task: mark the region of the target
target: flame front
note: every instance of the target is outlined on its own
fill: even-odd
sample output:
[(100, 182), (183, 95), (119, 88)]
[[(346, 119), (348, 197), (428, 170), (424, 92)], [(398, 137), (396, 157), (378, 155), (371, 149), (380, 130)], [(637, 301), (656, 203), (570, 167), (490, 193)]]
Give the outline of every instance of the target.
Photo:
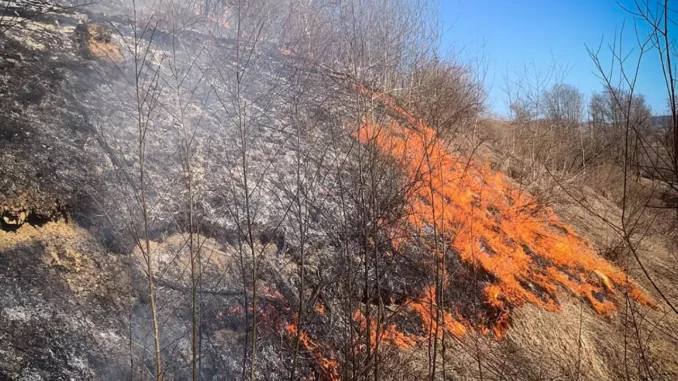
[(300, 342), (303, 346), (313, 357), (323, 372), (323, 379), (335, 381), (340, 379), (338, 372), (338, 361), (332, 357), (327, 355), (318, 344), (309, 337), (303, 330), (299, 333), (296, 324), (289, 323), (286, 328), (288, 334), (292, 337), (299, 335)]
[[(441, 340), (445, 334), (461, 337), (471, 330), (501, 338), (510, 327), (510, 311), (529, 302), (548, 311), (559, 311), (558, 291), (564, 290), (587, 301), (598, 314), (608, 314), (617, 310), (619, 304), (616, 294), (620, 292), (646, 306), (655, 307), (655, 302), (648, 296), (620, 269), (598, 255), (587, 240), (575, 234), (569, 226), (560, 221), (550, 208), (539, 206), (534, 197), (514, 185), (500, 173), (451, 153), (436, 131), (398, 106), (392, 98), (384, 97), (359, 86), (358, 91), (383, 104), (395, 118), (384, 124), (365, 118), (355, 135), (362, 144), (374, 146), (397, 162), (413, 191), (406, 193), (407, 220), (391, 230), (393, 247), (406, 256), (408, 244), (424, 246), (429, 253), (423, 264), (437, 275), (435, 284), (428, 284), (416, 295), (409, 295), (398, 312), (378, 323), (373, 315), (366, 317), (360, 307), (353, 313), (352, 320), (360, 329), (360, 335), (370, 332), (369, 340), (358, 339), (349, 344), (356, 354), (365, 354), (367, 342), (371, 351), (389, 346), (406, 351), (415, 351), (433, 340)], [(303, 331), (299, 333), (296, 324), (288, 324), (285, 329), (291, 339), (298, 335), (303, 348), (311, 354), (324, 379), (338, 380), (342, 363), (336, 347)], [(399, 322), (412, 322), (412, 317), (421, 327), (420, 332), (398, 330)], [(325, 310), (321, 304), (313, 307), (318, 316), (325, 316)]]
[[(487, 165), (481, 166), (452, 154), (434, 130), (396, 105), (392, 98), (384, 98), (360, 86), (359, 91), (384, 104), (397, 117), (385, 124), (365, 119), (356, 133), (362, 144), (372, 144), (398, 162), (408, 180), (415, 184), (414, 191), (407, 195), (408, 227), (419, 236), (435, 231), (448, 252), (456, 256), (468, 267), (483, 274), (482, 284), (478, 286), (484, 310), (493, 312), (474, 320), (476, 327), (500, 336), (508, 329), (510, 309), (529, 302), (550, 311), (559, 310), (558, 291), (560, 287), (574, 295), (584, 297), (599, 314), (607, 314), (617, 309), (616, 288), (629, 293), (630, 297), (647, 306), (654, 306), (654, 302), (631, 281), (623, 271), (596, 254), (589, 242), (575, 234), (570, 227), (560, 221), (550, 208), (540, 207), (533, 197), (513, 184)], [(431, 306), (436, 305), (436, 287), (430, 286), (418, 296), (418, 302), (412, 301), (410, 307), (420, 314), (424, 324), (438, 332), (437, 323), (456, 336), (464, 335), (470, 316), (460, 316), (455, 306), (449, 306), (436, 323), (432, 323)], [(449, 285), (452, 272), (445, 263), (441, 271), (442, 285)], [(429, 250), (433, 260), (440, 259), (441, 249), (432, 243)], [(477, 327), (479, 319), (487, 324), (483, 327)], [(455, 311), (456, 319), (451, 315), (450, 310)]]

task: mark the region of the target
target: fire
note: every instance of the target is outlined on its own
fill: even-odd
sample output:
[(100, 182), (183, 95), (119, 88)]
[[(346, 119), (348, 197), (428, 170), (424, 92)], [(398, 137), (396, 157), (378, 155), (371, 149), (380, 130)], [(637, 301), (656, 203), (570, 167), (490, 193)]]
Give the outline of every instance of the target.
[[(331, 354), (332, 351), (310, 337), (310, 335), (303, 331), (299, 332), (296, 324), (288, 323), (285, 328), (290, 338), (294, 341), (299, 336), (300, 343), (305, 350), (313, 356), (315, 362), (323, 373), (323, 379), (334, 380), (340, 380), (339, 373), (340, 362)], [(417, 336), (405, 334), (399, 331), (394, 324), (390, 324), (384, 328), (383, 327), (377, 335), (377, 323), (372, 319), (367, 319), (359, 309), (353, 313), (353, 321), (365, 332), (368, 325), (371, 329), (370, 338), (370, 346), (373, 351), (378, 345), (389, 344), (401, 349), (406, 349), (413, 348), (421, 338)], [(365, 349), (365, 344), (360, 342), (351, 343), (357, 352), (363, 352)]]
[[(632, 298), (647, 306), (654, 306), (654, 302), (631, 281), (623, 271), (597, 255), (588, 241), (574, 233), (570, 227), (560, 221), (551, 209), (540, 207), (531, 195), (518, 189), (500, 173), (492, 170), (488, 165), (479, 165), (449, 152), (434, 130), (399, 107), (392, 98), (373, 93), (359, 85), (357, 90), (375, 100), (379, 100), (397, 117), (387, 123), (378, 123), (365, 119), (357, 132), (357, 138), (364, 144), (373, 144), (386, 154), (397, 160), (408, 180), (415, 183), (415, 191), (407, 195), (408, 225), (415, 232), (437, 231), (449, 249), (449, 255), (456, 255), (464, 265), (484, 275), (478, 289), (484, 308), (493, 312), (486, 318), (490, 330), (497, 336), (501, 336), (508, 327), (510, 309), (530, 302), (549, 311), (559, 311), (558, 290), (564, 289), (574, 295), (585, 298), (598, 314), (609, 314), (617, 309), (616, 289), (626, 290)], [(436, 327), (430, 312), (435, 304), (435, 287), (428, 287), (419, 296), (420, 302), (411, 302), (410, 308), (419, 314), (425, 327)], [(462, 317), (455, 319), (448, 310), (437, 320), (451, 335), (463, 335), (467, 328)], [(443, 268), (443, 284), (449, 284), (452, 271)], [(441, 254), (432, 246), (430, 250), (433, 259), (440, 258)]]
[[(387, 347), (403, 350), (416, 350), (432, 340), (441, 340), (445, 334), (460, 338), (471, 330), (501, 338), (510, 327), (510, 311), (529, 302), (548, 311), (559, 311), (558, 292), (564, 290), (587, 301), (598, 314), (608, 314), (618, 310), (617, 292), (624, 292), (643, 305), (655, 307), (655, 303), (620, 269), (597, 255), (591, 244), (558, 219), (550, 208), (540, 207), (532, 196), (516, 187), (500, 173), (450, 152), (434, 130), (397, 105), (394, 100), (371, 92), (364, 87), (357, 87), (358, 91), (385, 105), (396, 117), (386, 123), (378, 123), (365, 118), (355, 134), (361, 143), (373, 145), (396, 161), (414, 190), (406, 195), (407, 221), (391, 230), (393, 247), (406, 255), (408, 244), (427, 245), (429, 258), (423, 263), (436, 273), (438, 280), (402, 302), (401, 309), (389, 316), (366, 316), (360, 307), (353, 312), (352, 319), (360, 331), (354, 342), (348, 343), (355, 353), (365, 354), (368, 344), (371, 350)], [(323, 379), (339, 380), (341, 360), (336, 344), (311, 335), (293, 324), (282, 324), (291, 340), (299, 338), (302, 348), (310, 354)], [(422, 329), (416, 332), (402, 332), (394, 322), (405, 321), (412, 316)], [(325, 315), (325, 306), (319, 303), (312, 306), (318, 317)], [(431, 244), (432, 230), (438, 233), (439, 241)], [(283, 300), (282, 295), (270, 292), (273, 299)]]
[[(366, 330), (368, 323), (370, 327), (370, 345), (372, 349), (376, 348), (378, 343), (389, 343), (403, 349), (411, 348), (417, 343), (414, 337), (398, 331), (394, 324), (390, 324), (384, 328), (383, 327), (379, 333), (379, 337), (377, 337), (377, 323), (372, 319), (366, 319), (361, 310), (356, 310), (353, 315), (353, 320), (360, 325), (361, 329)], [(359, 345), (359, 349), (363, 349)]]
[[(323, 352), (322, 347), (314, 341), (302, 330), (299, 334), (300, 341), (303, 346), (313, 357), (317, 362), (324, 373), (325, 378), (333, 381), (340, 380), (338, 371), (339, 363), (332, 357), (327, 357)], [(296, 324), (290, 322), (286, 328), (288, 334), (292, 337), (296, 337), (298, 332)]]
[(423, 294), (424, 297), (422, 301), (411, 302), (410, 307), (412, 310), (418, 313), (422, 320), (422, 331), (434, 333), (438, 339), (442, 339), (442, 335), (446, 332), (457, 337), (463, 336), (467, 332), (467, 327), (452, 316), (451, 312), (443, 310), (442, 315), (438, 318), (441, 320), (436, 320), (435, 313), (437, 307), (435, 300), (435, 287), (427, 287)]

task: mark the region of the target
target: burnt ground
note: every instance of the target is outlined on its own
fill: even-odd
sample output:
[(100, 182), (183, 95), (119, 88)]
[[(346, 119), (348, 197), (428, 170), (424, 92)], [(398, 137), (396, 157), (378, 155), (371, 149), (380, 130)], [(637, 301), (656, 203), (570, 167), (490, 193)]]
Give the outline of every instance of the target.
[(1, 80), (0, 100), (3, 106), (0, 110), (3, 126), (0, 136), (0, 149), (3, 166), (0, 170), (0, 190), (5, 197), (3, 201), (6, 210), (10, 205), (20, 209), (30, 209), (32, 213), (48, 216), (57, 216), (61, 207), (68, 204), (81, 205), (75, 199), (80, 192), (74, 191), (83, 186), (93, 186), (96, 180), (85, 172), (73, 169), (86, 168), (92, 164), (92, 159), (81, 149), (91, 132), (88, 127), (75, 112), (74, 101), (64, 73), (79, 64), (76, 60), (61, 57), (42, 51), (35, 51), (16, 41), (4, 38), (0, 42), (4, 54), (0, 62)]
[[(108, 13), (96, 12), (97, 7), (52, 12), (30, 9), (32, 3), (12, 3), (12, 25), (0, 31), (0, 209), (3, 217), (0, 233), (0, 342), (0, 379), (127, 379), (132, 374), (149, 375), (152, 368), (148, 300), (142, 268), (135, 260), (133, 243), (124, 232), (136, 215), (125, 207), (135, 183), (135, 129), (133, 80), (136, 67), (126, 45), (134, 42), (131, 25), (118, 7), (104, 7)], [(151, 237), (158, 242), (177, 232), (180, 221), (179, 157), (180, 135), (174, 122), (162, 116), (179, 111), (171, 96), (186, 90), (172, 92), (170, 63), (204, 70), (204, 79), (190, 72), (192, 98), (186, 118), (201, 127), (195, 131), (195, 163), (217, 162), (214, 168), (202, 168), (200, 208), (205, 233), (217, 238), (212, 247), (223, 255), (213, 271), (206, 264), (204, 286), (200, 294), (203, 315), (201, 373), (204, 379), (233, 379), (240, 371), (245, 325), (241, 315), (231, 313), (243, 304), (229, 257), (233, 252), (234, 228), (225, 205), (229, 189), (238, 189), (232, 172), (237, 160), (231, 120), (232, 104), (229, 100), (232, 73), (209, 71), (212, 62), (233, 60), (234, 41), (227, 36), (211, 39), (193, 30), (171, 35), (160, 29), (154, 31), (142, 79), (162, 77), (166, 82), (156, 89), (159, 102), (148, 144), (148, 162), (151, 204), (170, 192), (178, 195), (158, 201)], [(244, 98), (255, 116), (247, 127), (252, 150), (250, 169), (255, 174), (275, 159), (278, 168), (292, 160), (289, 135), (291, 98), (316, 97), (295, 91), (302, 80), (306, 89), (318, 76), (317, 71), (279, 53), (271, 43), (257, 49), (256, 74), (250, 77)], [(157, 280), (166, 376), (171, 379), (187, 379), (190, 372), (190, 302), (186, 296), (191, 286), (170, 252)], [(262, 191), (252, 199), (258, 210), (257, 224), (264, 231), (277, 228), (285, 212), (283, 199), (289, 198), (289, 171), (276, 169), (280, 174), (258, 184)], [(294, 298), (288, 278), (281, 276), (279, 266), (264, 264), (264, 282)], [(262, 377), (270, 377), (285, 370), (274, 357), (261, 362)], [(296, 116), (304, 119), (324, 113), (320, 96)], [(310, 86), (325, 89), (338, 84), (327, 82)], [(272, 305), (279, 302), (264, 294), (260, 299)], [(286, 245), (293, 246), (294, 238), (288, 236)], [(95, 28), (81, 27), (96, 20)], [(262, 343), (262, 353), (273, 350)], [(142, 41), (151, 42), (149, 34)]]

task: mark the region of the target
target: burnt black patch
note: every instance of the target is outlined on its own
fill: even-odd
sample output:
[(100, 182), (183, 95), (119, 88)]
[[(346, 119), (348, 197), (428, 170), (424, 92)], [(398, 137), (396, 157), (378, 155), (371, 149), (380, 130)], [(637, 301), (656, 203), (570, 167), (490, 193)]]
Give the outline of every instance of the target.
[(592, 291), (591, 296), (597, 301), (601, 303), (604, 303), (606, 300), (606, 293), (603, 291)]
[(545, 268), (553, 266), (553, 263), (549, 260), (541, 256), (536, 253), (526, 244), (522, 244), (521, 246), (524, 252), (531, 258), (532, 262), (538, 266), (540, 268)]
[(527, 281), (523, 279), (517, 279), (522, 288), (528, 291), (532, 294), (538, 297), (542, 302), (546, 303), (555, 297), (549, 293), (545, 288), (536, 283)]
[(491, 257), (495, 257), (497, 253), (496, 252), (489, 244), (485, 238), (481, 238), (479, 241), (479, 246), (482, 251), (487, 254)]

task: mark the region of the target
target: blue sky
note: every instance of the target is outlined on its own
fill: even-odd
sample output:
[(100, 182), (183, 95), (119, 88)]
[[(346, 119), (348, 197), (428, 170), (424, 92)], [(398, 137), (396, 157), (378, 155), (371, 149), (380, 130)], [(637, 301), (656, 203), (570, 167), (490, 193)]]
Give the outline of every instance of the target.
[[(443, 26), (442, 49), (472, 62), (482, 62), (485, 73), (485, 85), (489, 93), (488, 106), (494, 113), (505, 116), (507, 112), (506, 79), (517, 80), (524, 75), (526, 66), (530, 68), (530, 73), (539, 72), (545, 76), (554, 65), (560, 69), (567, 68), (564, 82), (576, 85), (588, 98), (593, 92), (602, 90), (601, 80), (594, 75), (595, 67), (587, 52), (586, 46), (597, 48), (603, 39), (603, 51), (613, 41), (616, 30), (617, 34), (625, 22), (623, 44), (629, 49), (636, 45), (634, 18), (621, 8), (619, 3), (633, 8), (633, 0), (541, 0), (441, 0), (440, 16)], [(645, 56), (636, 88), (637, 92), (644, 94), (654, 113), (664, 113), (667, 98), (656, 52), (652, 52)], [(606, 64), (610, 63), (610, 55), (606, 52), (603, 56)]]

